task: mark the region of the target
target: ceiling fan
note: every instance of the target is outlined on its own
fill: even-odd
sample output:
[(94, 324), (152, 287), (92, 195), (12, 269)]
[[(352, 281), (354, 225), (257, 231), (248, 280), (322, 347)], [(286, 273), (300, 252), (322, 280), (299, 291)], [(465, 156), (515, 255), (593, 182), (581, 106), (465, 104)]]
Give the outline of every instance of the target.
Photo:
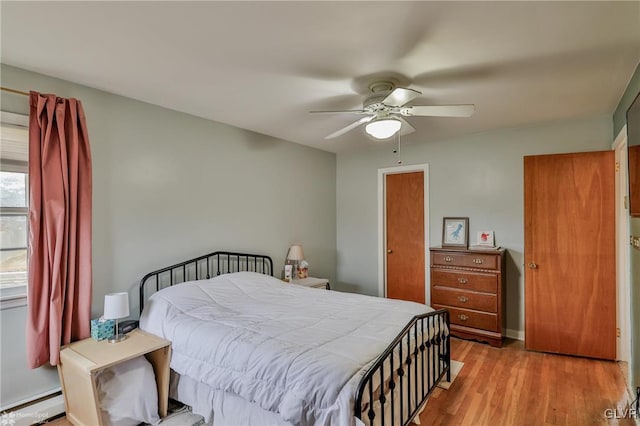
[(402, 117), (417, 116), (448, 117), (471, 117), (475, 110), (474, 104), (453, 105), (425, 105), (409, 106), (405, 105), (422, 94), (417, 90), (395, 86), (391, 81), (378, 81), (368, 85), (372, 94), (363, 102), (363, 108), (358, 110), (313, 111), (309, 113), (320, 113), (324, 114), (345, 113), (364, 115), (364, 117), (325, 137), (325, 139), (332, 139), (342, 135), (366, 123), (365, 129), (366, 133), (377, 139), (387, 139), (395, 135), (399, 130), (401, 134), (407, 134), (416, 130)]

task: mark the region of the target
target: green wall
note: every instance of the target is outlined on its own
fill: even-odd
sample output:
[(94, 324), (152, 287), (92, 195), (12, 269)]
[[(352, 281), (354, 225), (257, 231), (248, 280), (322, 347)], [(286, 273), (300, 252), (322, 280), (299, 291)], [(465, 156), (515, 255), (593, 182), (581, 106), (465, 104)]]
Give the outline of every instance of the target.
[[(33, 90), (81, 99), (86, 113), (93, 160), (93, 317), (101, 315), (105, 292), (128, 291), (131, 295), (131, 313), (137, 317), (138, 303), (138, 281), (146, 273), (169, 264), (217, 250), (225, 250), (262, 253), (272, 256), (278, 277), (289, 245), (293, 242), (302, 243), (312, 274), (335, 281), (336, 212), (335, 201), (336, 158), (334, 154), (222, 124), (2, 64), (0, 69), (2, 86), (25, 91)], [(2, 327), (0, 385), (2, 406), (57, 387), (57, 373), (50, 369), (27, 370), (24, 358), (24, 328), (25, 306), (0, 310)], [(0, 96), (1, 108), (6, 111), (28, 114), (28, 97), (2, 92)]]
[[(631, 287), (630, 305), (631, 313), (631, 339), (632, 357), (631, 362), (632, 376), (632, 386), (640, 386), (640, 250), (632, 248), (630, 253), (631, 267), (631, 275), (630, 273)], [(614, 114), (614, 138), (620, 132), (626, 123), (626, 112), (629, 107), (640, 91), (640, 64), (639, 64), (626, 89), (618, 105)], [(640, 237), (640, 218), (630, 218), (630, 232), (632, 236)]]
[[(470, 217), (470, 237), (473, 244), (477, 230), (495, 230), (496, 244), (508, 249), (506, 311), (508, 336), (522, 338), (524, 327), (524, 243), (523, 156), (528, 155), (603, 150), (611, 149), (613, 125), (610, 114), (601, 116), (512, 129), (504, 129), (427, 143), (407, 143), (402, 146), (401, 157), (405, 165), (429, 163), (429, 237), (431, 246), (441, 244), (442, 217)], [(378, 236), (377, 177), (378, 169), (396, 166), (397, 156), (392, 152), (394, 143), (386, 143), (374, 148), (353, 153), (337, 154), (337, 220), (338, 288), (373, 295), (378, 294)], [(420, 138), (418, 132), (410, 136)]]
[(614, 129), (613, 137), (615, 138), (626, 123), (626, 112), (629, 107), (637, 95), (640, 91), (640, 63), (631, 78), (629, 83), (613, 115)]

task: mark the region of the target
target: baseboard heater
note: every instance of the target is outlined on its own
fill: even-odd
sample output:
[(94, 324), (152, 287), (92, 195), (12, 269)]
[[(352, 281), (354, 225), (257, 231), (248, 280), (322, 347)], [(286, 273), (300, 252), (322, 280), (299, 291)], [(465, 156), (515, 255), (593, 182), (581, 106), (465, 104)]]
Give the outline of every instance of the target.
[(10, 406), (0, 410), (0, 424), (10, 424), (13, 426), (28, 426), (45, 422), (46, 420), (60, 415), (65, 412), (64, 400), (60, 387), (44, 394), (38, 395), (26, 401), (21, 401)]

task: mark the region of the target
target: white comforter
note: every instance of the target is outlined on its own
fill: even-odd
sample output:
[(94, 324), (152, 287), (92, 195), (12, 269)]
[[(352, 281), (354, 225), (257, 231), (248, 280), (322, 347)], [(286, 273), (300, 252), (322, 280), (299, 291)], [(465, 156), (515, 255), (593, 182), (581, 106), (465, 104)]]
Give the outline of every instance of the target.
[(172, 341), (171, 368), (180, 374), (203, 382), (216, 389), (235, 394), (281, 416), (288, 423), (303, 425), (348, 425), (354, 423), (353, 410), (356, 387), (367, 368), (414, 315), (432, 311), (429, 307), (416, 303), (315, 289), (289, 284), (265, 275), (248, 272), (239, 272), (210, 279), (185, 283), (162, 290), (152, 296), (140, 319), (141, 328)]

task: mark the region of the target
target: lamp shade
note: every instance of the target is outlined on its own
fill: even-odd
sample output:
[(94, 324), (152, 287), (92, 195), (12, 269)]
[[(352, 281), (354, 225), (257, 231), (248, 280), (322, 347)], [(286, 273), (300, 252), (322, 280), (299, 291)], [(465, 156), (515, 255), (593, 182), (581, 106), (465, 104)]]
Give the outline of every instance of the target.
[(304, 259), (304, 255), (302, 246), (300, 245), (292, 245), (289, 249), (289, 251), (287, 257), (288, 260), (299, 261)]
[(129, 316), (129, 300), (128, 293), (124, 292), (117, 293), (111, 293), (105, 295), (104, 307), (104, 319), (117, 319), (124, 318)]
[(399, 120), (392, 118), (381, 119), (372, 121), (365, 126), (366, 133), (377, 139), (385, 139), (389, 138), (395, 134), (400, 130), (402, 124)]

